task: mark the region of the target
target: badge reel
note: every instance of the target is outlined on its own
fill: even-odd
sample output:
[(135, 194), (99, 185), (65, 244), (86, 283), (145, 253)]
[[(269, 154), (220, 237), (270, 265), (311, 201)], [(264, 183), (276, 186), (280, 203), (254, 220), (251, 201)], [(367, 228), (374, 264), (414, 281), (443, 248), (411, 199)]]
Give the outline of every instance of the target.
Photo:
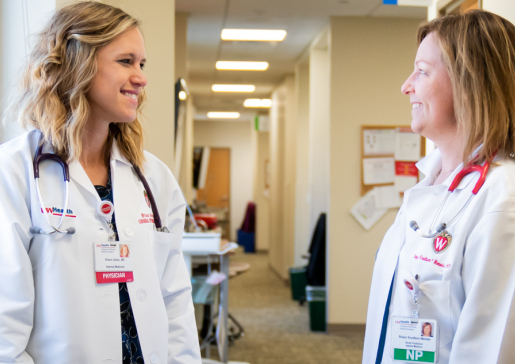
[(112, 223), (112, 219), (114, 212), (114, 204), (109, 201), (100, 201), (100, 202), (97, 209), (99, 214), (104, 218), (108, 225), (109, 229), (109, 240), (116, 240), (116, 234), (114, 231), (114, 226)]
[(413, 362), (436, 363), (438, 360), (438, 338), (439, 328), (437, 320), (422, 318), (419, 317), (419, 295), (420, 291), (419, 284), (419, 276), (415, 275), (403, 280), (403, 284), (410, 293), (413, 299), (412, 304), (411, 316), (407, 317), (396, 316), (392, 316), (391, 320), (392, 328), (392, 336), (391, 355), (394, 361), (405, 362)]

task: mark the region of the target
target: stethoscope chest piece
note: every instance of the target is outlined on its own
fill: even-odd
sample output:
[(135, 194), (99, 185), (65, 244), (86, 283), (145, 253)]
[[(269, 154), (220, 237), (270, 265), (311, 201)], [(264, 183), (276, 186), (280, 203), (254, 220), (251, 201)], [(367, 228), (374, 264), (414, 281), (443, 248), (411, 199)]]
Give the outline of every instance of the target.
[(435, 253), (441, 253), (445, 251), (450, 245), (452, 241), (452, 237), (447, 231), (446, 229), (439, 234), (433, 238), (433, 249)]

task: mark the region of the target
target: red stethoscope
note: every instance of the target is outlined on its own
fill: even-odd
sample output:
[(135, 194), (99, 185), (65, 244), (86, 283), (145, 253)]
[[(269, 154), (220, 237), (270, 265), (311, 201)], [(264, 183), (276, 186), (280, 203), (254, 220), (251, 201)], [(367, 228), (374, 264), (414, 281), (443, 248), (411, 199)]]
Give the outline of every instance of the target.
[[(409, 224), (410, 227), (422, 237), (427, 238), (433, 238), (445, 231), (447, 227), (453, 223), (457, 218), (466, 208), (469, 204), (472, 198), (479, 192), (485, 181), (491, 163), (487, 160), (483, 165), (475, 165), (473, 161), (459, 172), (455, 177), (450, 186), (434, 218), (427, 234), (422, 233), (416, 221), (412, 220)], [(474, 172), (479, 172), (480, 176), (470, 196), (465, 204), (453, 218), (447, 223), (442, 222), (434, 232), (433, 230), (437, 220), (450, 194), (453, 193), (465, 176)]]

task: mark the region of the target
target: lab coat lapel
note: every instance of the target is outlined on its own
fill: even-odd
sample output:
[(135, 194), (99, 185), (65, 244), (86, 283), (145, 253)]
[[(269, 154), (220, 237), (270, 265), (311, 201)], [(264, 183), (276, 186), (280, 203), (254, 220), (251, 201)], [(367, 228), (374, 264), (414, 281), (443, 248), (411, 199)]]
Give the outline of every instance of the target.
[(69, 164), (69, 168), (70, 178), (84, 189), (95, 196), (98, 201), (101, 199), (99, 198), (95, 188), (82, 166), (78, 160), (75, 160)]
[[(375, 361), (381, 332), (383, 317), (389, 292), (397, 265), (398, 257), (401, 249), (405, 242), (405, 213), (401, 207), (395, 222), (385, 235), (376, 259), (371, 289), (367, 318), (367, 333), (365, 343), (365, 350), (363, 358), (363, 363), (369, 363)], [(407, 198), (410, 191), (407, 191), (405, 198)]]
[(121, 240), (125, 238), (129, 239), (133, 237), (132, 232), (135, 228), (135, 222), (137, 221), (141, 203), (143, 196), (142, 188), (135, 174), (131, 165), (128, 165), (118, 160), (113, 160), (111, 163), (112, 177), (113, 193), (117, 226), (119, 235)]

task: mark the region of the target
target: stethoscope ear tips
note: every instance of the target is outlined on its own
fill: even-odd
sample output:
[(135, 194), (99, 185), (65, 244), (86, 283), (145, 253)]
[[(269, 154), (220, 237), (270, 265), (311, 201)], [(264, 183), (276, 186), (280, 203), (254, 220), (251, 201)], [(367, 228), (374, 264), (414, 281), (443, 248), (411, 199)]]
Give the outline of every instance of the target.
[(67, 229), (67, 233), (70, 234), (70, 235), (75, 233), (76, 232), (75, 228), (72, 227)]
[(409, 225), (414, 231), (416, 231), (420, 228), (419, 227), (416, 221), (414, 221), (414, 220), (410, 222)]
[(38, 234), (40, 233), (40, 229), (34, 226), (31, 226), (30, 228), (30, 232), (33, 234)]

